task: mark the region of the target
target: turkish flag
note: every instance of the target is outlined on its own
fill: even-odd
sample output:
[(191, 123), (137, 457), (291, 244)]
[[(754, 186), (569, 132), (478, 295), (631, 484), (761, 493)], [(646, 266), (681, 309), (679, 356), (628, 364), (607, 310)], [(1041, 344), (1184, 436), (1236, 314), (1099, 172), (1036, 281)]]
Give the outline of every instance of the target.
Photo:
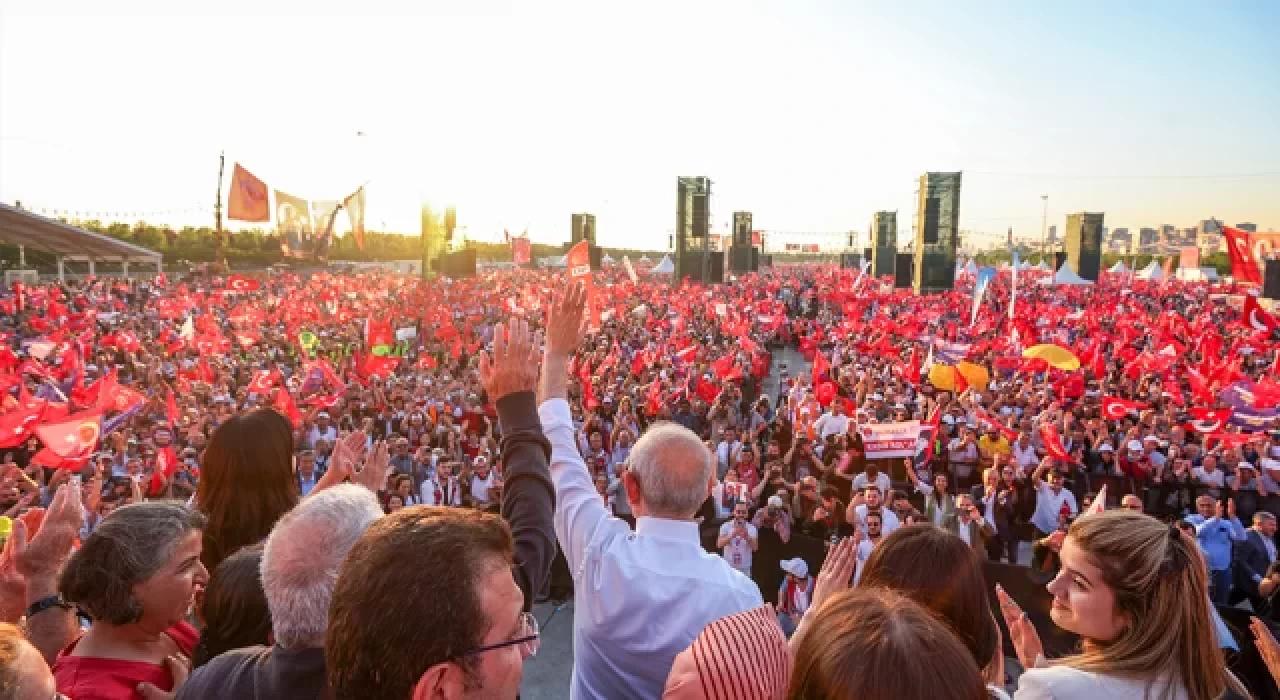
[(228, 218), (233, 220), (257, 222), (266, 222), (270, 220), (270, 211), (267, 186), (263, 182), (236, 162), (234, 166), (228, 198)]
[(34, 432), (48, 449), (63, 459), (80, 460), (89, 457), (97, 446), (101, 431), (101, 412), (95, 410), (70, 417), (65, 421), (37, 426)]
[(988, 427), (994, 427), (1008, 440), (1012, 443), (1019, 437), (1019, 432), (1003, 424), (996, 416), (985, 409), (977, 406), (974, 410), (976, 420)]
[(1115, 421), (1123, 420), (1130, 412), (1138, 412), (1147, 408), (1149, 405), (1112, 396), (1103, 396), (1101, 401), (1102, 405), (1102, 412), (1105, 418)]
[(45, 402), (41, 401), (34, 407), (20, 407), (0, 416), (0, 447), (5, 449), (19, 446), (29, 438), (33, 429), (43, 418), (46, 406)]
[(1071, 462), (1075, 461), (1066, 450), (1062, 442), (1061, 437), (1056, 427), (1049, 423), (1045, 423), (1040, 428), (1040, 435), (1043, 441), (1045, 449), (1051, 457), (1060, 461)]
[(366, 356), (358, 371), (361, 376), (367, 378), (373, 376), (384, 378), (389, 378), (400, 362), (401, 357), (393, 356), (376, 356), (371, 354)]
[(248, 292), (257, 291), (261, 286), (260, 281), (240, 275), (232, 275), (228, 277), (226, 287), (227, 291), (238, 292)]
[(811, 380), (813, 385), (817, 386), (822, 380), (823, 375), (830, 375), (830, 364), (824, 355), (815, 348), (815, 355), (813, 363)]
[(1264, 332), (1273, 331), (1280, 327), (1280, 321), (1259, 306), (1256, 295), (1245, 294), (1242, 322), (1255, 330)]
[(1225, 446), (1229, 448), (1240, 448), (1253, 441), (1259, 439), (1258, 435), (1217, 432), (1211, 432), (1204, 437), (1206, 447), (1218, 440)]
[(275, 386), (281, 375), (278, 370), (263, 370), (256, 373), (254, 377), (248, 386), (248, 391), (263, 396), (267, 395), (270, 390)]
[(292, 397), (287, 388), (282, 387), (276, 391), (272, 406), (279, 412), (287, 418), (295, 430), (302, 426), (302, 417)]
[(1220, 432), (1225, 427), (1233, 412), (1233, 408), (1213, 408), (1193, 407), (1188, 410), (1193, 419), (1190, 424), (1195, 431), (1202, 433), (1213, 433)]
[(1251, 235), (1247, 232), (1236, 228), (1223, 226), (1222, 231), (1227, 243), (1228, 252), (1232, 267), (1232, 275), (1236, 280), (1256, 285), (1262, 285), (1261, 276), (1258, 262), (1254, 254), (1249, 239)]

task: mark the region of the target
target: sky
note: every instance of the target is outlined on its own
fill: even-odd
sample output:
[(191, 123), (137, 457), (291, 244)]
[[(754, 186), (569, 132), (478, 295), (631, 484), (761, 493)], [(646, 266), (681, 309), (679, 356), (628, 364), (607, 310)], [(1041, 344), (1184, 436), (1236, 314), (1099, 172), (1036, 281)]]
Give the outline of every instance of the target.
[(501, 2), (329, 2), (0, 0), (0, 200), (46, 211), (145, 213), (144, 219), (176, 225), (212, 223), (219, 153), (251, 170), (273, 188), (312, 199), (339, 199), (367, 181), (368, 228), (416, 232), (420, 203), (457, 206), (459, 222), (476, 241), (527, 230), (536, 242), (567, 241), (572, 211), (596, 213), (599, 244), (664, 250), (674, 225), (677, 176), (711, 177), (713, 230), (727, 230), (734, 210), (752, 211), (755, 227), (789, 240), (841, 245), (845, 230), (865, 232), (875, 210), (897, 210), (902, 243), (913, 222), (917, 179), (925, 171), (963, 170), (960, 228), (1038, 239), (1046, 194), (1048, 224), (1062, 226), (1069, 211), (1103, 211), (1108, 227), (1191, 226), (1210, 216), (1280, 230), (1280, 54), (1273, 46), (1280, 5), (1272, 0), (1032, 3), (928, 0), (908, 2)]

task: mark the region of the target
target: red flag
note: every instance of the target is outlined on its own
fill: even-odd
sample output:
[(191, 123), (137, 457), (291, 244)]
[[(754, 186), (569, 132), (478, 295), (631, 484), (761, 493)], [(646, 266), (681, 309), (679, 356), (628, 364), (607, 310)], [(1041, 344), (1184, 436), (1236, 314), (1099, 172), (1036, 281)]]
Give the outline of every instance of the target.
[(382, 378), (389, 378), (400, 362), (401, 358), (396, 356), (376, 356), (371, 354), (366, 356), (357, 371), (360, 376), (366, 378), (374, 376)]
[(36, 425), (41, 421), (45, 413), (46, 403), (40, 400), (35, 407), (20, 406), (0, 416), (0, 448), (4, 449), (18, 447), (28, 439)]
[(265, 397), (271, 389), (275, 386), (281, 375), (278, 370), (263, 370), (257, 372), (248, 386), (248, 391)]
[(812, 370), (812, 374), (811, 378), (813, 386), (817, 386), (822, 379), (823, 375), (829, 375), (831, 366), (829, 362), (821, 351), (815, 348), (815, 355)]
[(1040, 435), (1042, 439), (1046, 450), (1051, 457), (1060, 461), (1071, 462), (1075, 461), (1068, 453), (1063, 444), (1059, 433), (1056, 427), (1050, 423), (1043, 423), (1040, 428)]
[(233, 220), (259, 222), (266, 222), (270, 220), (270, 211), (267, 188), (263, 182), (237, 163), (234, 167), (228, 199), (228, 218)]
[(1052, 387), (1055, 393), (1061, 397), (1074, 399), (1082, 397), (1085, 391), (1085, 382), (1082, 374), (1078, 372), (1073, 372), (1054, 383)]
[(734, 356), (727, 354), (712, 362), (711, 366), (717, 377), (723, 380), (729, 375), (734, 368)]
[(1261, 308), (1255, 295), (1245, 294), (1242, 320), (1247, 326), (1259, 331), (1273, 331), (1280, 326), (1280, 321)]
[(40, 425), (35, 428), (35, 433), (50, 451), (64, 459), (80, 460), (89, 457), (97, 446), (101, 429), (101, 412), (95, 410), (73, 416), (62, 422)]
[(981, 423), (989, 427), (994, 427), (1008, 440), (1012, 443), (1019, 437), (1018, 431), (1011, 428), (1001, 422), (996, 416), (985, 409), (977, 406), (974, 410), (976, 420)]
[(167, 389), (166, 408), (167, 418), (171, 429), (175, 429), (178, 421), (178, 410), (174, 394), (172, 389)]
[(1206, 435), (1204, 439), (1206, 448), (1214, 442), (1219, 440), (1225, 446), (1229, 448), (1240, 448), (1258, 439), (1258, 435), (1218, 432), (1213, 432)]
[(1194, 420), (1189, 424), (1196, 431), (1202, 433), (1213, 433), (1220, 432), (1225, 427), (1233, 412), (1233, 408), (1215, 408), (1193, 407), (1187, 410)]
[(395, 344), (394, 331), (389, 320), (382, 320), (368, 319), (366, 322), (365, 335), (366, 347), (371, 349), (383, 346), (391, 346)]
[(929, 428), (929, 438), (922, 453), (923, 458), (926, 462), (930, 460), (934, 454), (935, 446), (938, 441), (938, 432), (941, 422), (942, 412), (940, 407), (936, 407), (931, 415), (922, 427)]
[(1261, 276), (1258, 262), (1250, 245), (1250, 233), (1236, 228), (1223, 226), (1222, 231), (1225, 238), (1232, 267), (1232, 276), (1238, 281), (1261, 286)]
[(1102, 405), (1102, 412), (1105, 418), (1110, 420), (1117, 421), (1124, 419), (1131, 412), (1138, 412), (1149, 407), (1149, 405), (1112, 396), (1103, 396), (1101, 401)]
[(287, 418), (295, 430), (302, 426), (302, 416), (297, 407), (290, 393), (287, 388), (282, 387), (276, 391), (273, 402), (273, 407), (279, 412)]
[(581, 281), (585, 289), (589, 315), (588, 330), (596, 330), (600, 329), (600, 306), (593, 285), (588, 242), (584, 239), (571, 248), (565, 256), (565, 261), (570, 280), (575, 281)]
[(230, 275), (227, 280), (226, 290), (236, 292), (250, 292), (259, 290), (261, 286), (260, 280), (245, 277), (241, 275)]

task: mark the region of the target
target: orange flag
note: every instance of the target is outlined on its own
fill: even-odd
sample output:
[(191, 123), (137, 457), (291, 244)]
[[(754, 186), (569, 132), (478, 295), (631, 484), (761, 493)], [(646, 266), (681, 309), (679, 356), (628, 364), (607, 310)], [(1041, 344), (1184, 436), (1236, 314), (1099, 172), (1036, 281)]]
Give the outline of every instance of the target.
[(594, 331), (600, 329), (600, 310), (597, 296), (593, 288), (593, 284), (589, 253), (589, 243), (584, 239), (571, 248), (566, 255), (565, 261), (570, 280), (582, 282), (586, 291), (589, 316), (588, 331)]
[(268, 222), (270, 218), (268, 191), (264, 183), (237, 163), (234, 167), (228, 201), (228, 219), (255, 222)]

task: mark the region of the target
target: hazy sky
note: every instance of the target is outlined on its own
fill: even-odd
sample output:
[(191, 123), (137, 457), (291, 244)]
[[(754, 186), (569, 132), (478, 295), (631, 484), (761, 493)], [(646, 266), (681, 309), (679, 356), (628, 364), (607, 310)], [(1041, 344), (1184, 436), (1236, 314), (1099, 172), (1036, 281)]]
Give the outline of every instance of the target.
[[(1278, 2), (928, 2), (526, 2), (257, 2), (190, 0), (183, 2), (0, 0), (0, 200), (38, 208), (109, 212), (211, 210), (219, 150), (276, 188), (311, 198), (340, 198), (368, 179), (369, 227), (414, 231), (419, 201), (457, 204), (460, 220), (478, 240), (528, 228), (536, 240), (567, 240), (571, 211), (596, 212), (601, 244), (663, 248), (673, 224), (677, 175), (712, 177), (716, 229), (738, 208), (753, 211), (757, 229), (796, 232), (865, 231), (875, 209), (897, 209), (904, 234), (913, 219), (915, 179), (922, 171), (964, 169), (961, 228), (1039, 236), (1042, 194), (1049, 194), (1049, 224), (1076, 210), (1105, 211), (1107, 226), (1190, 225), (1210, 216), (1280, 229), (1280, 54), (1273, 45), (1280, 15)], [(172, 223), (211, 223), (212, 213), (169, 214)]]

